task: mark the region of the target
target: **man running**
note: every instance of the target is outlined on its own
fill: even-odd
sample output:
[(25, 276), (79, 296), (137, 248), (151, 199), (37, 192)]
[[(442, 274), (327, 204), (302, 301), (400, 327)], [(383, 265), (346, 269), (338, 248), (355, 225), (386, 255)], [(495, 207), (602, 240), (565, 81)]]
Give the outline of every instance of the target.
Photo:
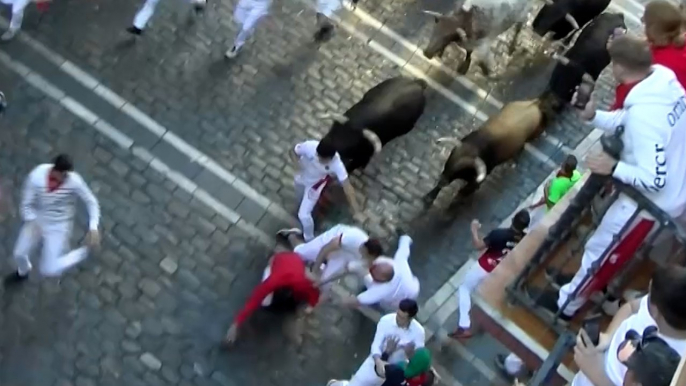
[(296, 196), (300, 202), (298, 217), (301, 223), (304, 240), (308, 242), (314, 238), (314, 221), (312, 217), (312, 212), (319, 198), (327, 184), (332, 180), (331, 176), (336, 176), (342, 187), (356, 219), (361, 222), (363, 216), (355, 196), (355, 192), (349, 180), (347, 171), (339, 155), (333, 147), (315, 140), (309, 140), (296, 145), (290, 154), (293, 161), (299, 163), (299, 170), (295, 177)]
[[(137, 13), (134, 18), (133, 25), (125, 30), (129, 33), (136, 36), (142, 35), (147, 25), (147, 24), (154, 14), (156, 7), (160, 0), (146, 0), (142, 8)], [(206, 0), (189, 0), (196, 14), (200, 14), (204, 11), (206, 4)]]
[(240, 326), (261, 306), (281, 312), (293, 313), (299, 310), (303, 304), (308, 304), (303, 313), (310, 314), (319, 301), (320, 293), (312, 277), (308, 276), (303, 262), (296, 252), (281, 252), (275, 254), (270, 260), (264, 271), (262, 281), (254, 290), (243, 308), (238, 314), (228, 331), (224, 341), (225, 344), (231, 344), (237, 339)]
[(14, 249), (14, 258), (18, 270), (6, 277), (4, 281), (5, 286), (21, 283), (27, 279), (32, 267), (30, 260), (30, 253), (41, 239), (43, 246), (40, 272), (45, 276), (57, 276), (87, 257), (87, 247), (82, 247), (65, 254), (64, 252), (68, 245), (73, 222), (75, 196), (79, 196), (86, 205), (90, 219), (87, 242), (93, 247), (99, 243), (98, 229), (100, 217), (100, 208), (97, 200), (80, 175), (73, 171), (73, 164), (69, 156), (62, 154), (57, 156), (52, 164), (42, 164), (32, 170), (25, 183), (21, 205), (21, 213), (24, 222)]
[(303, 260), (309, 264), (313, 264), (313, 270), (316, 276), (321, 276), (321, 281), (332, 281), (349, 273), (363, 273), (359, 276), (366, 274), (371, 262), (383, 254), (382, 246), (378, 240), (370, 238), (368, 234), (360, 228), (339, 224), (306, 243), (302, 238), (302, 232), (297, 229), (286, 229), (279, 231), (277, 235), (287, 240), (295, 252), (300, 255)]

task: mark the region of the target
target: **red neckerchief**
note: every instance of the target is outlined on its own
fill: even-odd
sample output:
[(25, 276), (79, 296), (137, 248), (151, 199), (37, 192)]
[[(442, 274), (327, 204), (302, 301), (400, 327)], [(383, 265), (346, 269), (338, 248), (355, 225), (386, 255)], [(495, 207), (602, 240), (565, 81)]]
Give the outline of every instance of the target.
[(616, 98), (614, 103), (610, 109), (610, 111), (624, 108), (624, 104), (627, 97), (632, 88), (637, 85), (641, 81), (627, 84), (621, 84), (617, 85), (616, 90)]
[(52, 173), (52, 169), (48, 174), (47, 188), (48, 192), (53, 192), (59, 188), (63, 183), (65, 181), (61, 181), (55, 178)]

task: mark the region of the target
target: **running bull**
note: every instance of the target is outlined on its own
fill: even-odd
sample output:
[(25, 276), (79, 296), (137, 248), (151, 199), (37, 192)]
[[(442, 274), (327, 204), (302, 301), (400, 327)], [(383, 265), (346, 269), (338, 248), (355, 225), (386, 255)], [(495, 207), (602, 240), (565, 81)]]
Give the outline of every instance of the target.
[(422, 114), (426, 104), (426, 95), (427, 83), (420, 79), (413, 79), (399, 76), (383, 81), (366, 92), (361, 100), (343, 114), (326, 114), (321, 118), (333, 118), (334, 121), (329, 131), (320, 141), (333, 144), (350, 174), (356, 169), (366, 167), (373, 156), (381, 151), (382, 147), (392, 140), (406, 134), (411, 131)]
[(610, 58), (607, 48), (607, 43), (612, 34), (625, 32), (627, 27), (622, 13), (602, 13), (590, 23), (584, 27), (572, 47), (565, 53), (564, 57), (557, 57), (559, 63), (555, 66), (546, 90), (541, 98), (551, 98), (555, 100), (554, 109), (559, 112), (566, 104), (570, 103), (577, 86), (581, 83), (582, 77), (589, 76), (596, 82), (601, 73), (610, 62)]
[[(448, 44), (455, 43), (463, 48), (466, 52), (465, 59), (458, 69), (459, 74), (466, 74), (471, 64), (472, 52), (476, 53), (477, 62), (485, 75), (489, 75), (494, 67), (494, 59), (491, 47), (498, 36), (515, 25), (515, 33), (510, 46), (510, 52), (514, 51), (518, 36), (534, 4), (529, 0), (466, 0), (457, 10), (445, 15), (431, 11), (422, 11), (435, 18), (435, 24), (430, 41), (424, 51), (424, 55), (430, 59), (437, 55), (441, 56)], [(577, 29), (578, 25), (571, 15), (565, 15), (566, 19)]]
[(441, 190), (455, 180), (463, 180), (466, 184), (459, 190), (459, 196), (465, 197), (475, 192), (491, 171), (498, 166), (512, 159), (522, 152), (526, 143), (538, 137), (543, 131), (552, 113), (549, 108), (546, 100), (537, 99), (525, 101), (518, 101), (507, 103), (498, 114), (488, 119), (481, 127), (465, 136), (461, 141), (455, 138), (441, 138), (436, 142), (454, 144), (453, 148), (445, 163), (443, 171), (437, 184), (424, 198), (425, 205), (430, 205), (437, 197)]
[(559, 40), (565, 38), (568, 42), (573, 36), (572, 32), (576, 30), (574, 23), (583, 26), (601, 14), (610, 4), (610, 0), (553, 0), (541, 9), (536, 16), (532, 24), (532, 28), (535, 33), (542, 37), (548, 34), (554, 40)]

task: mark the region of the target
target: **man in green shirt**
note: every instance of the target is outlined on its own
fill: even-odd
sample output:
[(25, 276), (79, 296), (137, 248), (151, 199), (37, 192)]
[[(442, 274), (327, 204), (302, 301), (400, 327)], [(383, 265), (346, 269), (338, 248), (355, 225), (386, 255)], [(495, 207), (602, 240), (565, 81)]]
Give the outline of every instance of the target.
[(548, 210), (561, 200), (568, 191), (573, 187), (576, 182), (580, 180), (582, 176), (580, 172), (576, 170), (578, 162), (574, 155), (568, 155), (561, 167), (555, 178), (548, 182), (544, 188), (544, 196), (536, 203), (529, 207), (530, 210), (537, 208), (545, 204)]

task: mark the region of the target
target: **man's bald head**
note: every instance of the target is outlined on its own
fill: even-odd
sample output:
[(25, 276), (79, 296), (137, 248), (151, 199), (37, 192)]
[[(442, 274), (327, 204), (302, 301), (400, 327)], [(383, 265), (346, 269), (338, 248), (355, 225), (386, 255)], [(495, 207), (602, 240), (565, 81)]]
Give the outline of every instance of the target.
[(370, 267), (370, 273), (374, 281), (382, 283), (391, 281), (394, 275), (393, 265), (391, 263), (382, 261), (377, 261)]

